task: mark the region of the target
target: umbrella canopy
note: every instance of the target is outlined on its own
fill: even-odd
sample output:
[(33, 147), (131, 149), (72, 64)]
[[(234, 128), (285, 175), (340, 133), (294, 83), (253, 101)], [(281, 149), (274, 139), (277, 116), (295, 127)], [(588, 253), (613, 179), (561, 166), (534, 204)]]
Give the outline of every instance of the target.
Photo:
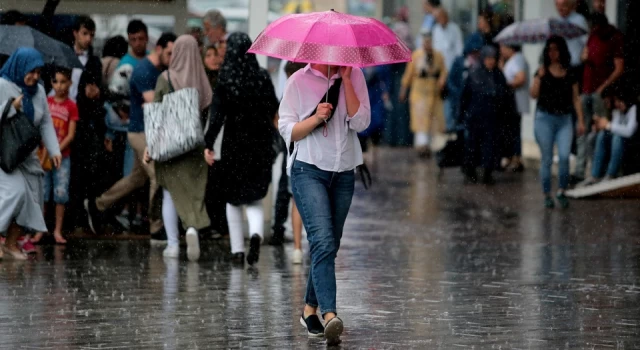
[(494, 42), (509, 45), (520, 45), (530, 43), (537, 43), (542, 42), (553, 36), (559, 36), (568, 39), (573, 39), (587, 34), (587, 30), (562, 19), (550, 18), (552, 19), (536, 19), (513, 23), (503, 30), (495, 37)]
[(28, 26), (22, 26), (0, 25), (0, 54), (11, 55), (14, 51), (20, 47), (31, 47), (39, 51), (43, 56), (44, 62), (68, 68), (84, 68), (75, 53), (69, 46), (46, 35)]
[(390, 29), (381, 22), (375, 19), (345, 14), (332, 11), (287, 15), (270, 24), (257, 38), (248, 52), (275, 57), (295, 62), (313, 63), (346, 66), (362, 67), (411, 61), (411, 51)]

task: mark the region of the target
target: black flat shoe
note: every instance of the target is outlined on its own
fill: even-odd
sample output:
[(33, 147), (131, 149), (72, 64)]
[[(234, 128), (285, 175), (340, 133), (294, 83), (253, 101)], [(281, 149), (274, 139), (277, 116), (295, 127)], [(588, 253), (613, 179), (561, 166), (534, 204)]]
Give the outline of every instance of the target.
[(259, 261), (260, 252), (261, 238), (258, 234), (253, 234), (250, 241), (250, 247), (249, 252), (247, 258), (247, 262), (249, 265), (253, 265)]
[(337, 317), (335, 317), (328, 322), (327, 322), (325, 326), (324, 333), (328, 346), (337, 345), (341, 343), (340, 337), (343, 333), (344, 329), (343, 323), (341, 319)]
[(324, 332), (325, 330), (318, 316), (316, 315), (311, 315), (305, 319), (303, 313), (300, 318), (300, 322), (302, 326), (306, 328), (309, 336), (316, 337), (320, 337), (324, 336)]
[(230, 261), (234, 264), (240, 265), (244, 265), (245, 254), (243, 253), (236, 253), (230, 255)]

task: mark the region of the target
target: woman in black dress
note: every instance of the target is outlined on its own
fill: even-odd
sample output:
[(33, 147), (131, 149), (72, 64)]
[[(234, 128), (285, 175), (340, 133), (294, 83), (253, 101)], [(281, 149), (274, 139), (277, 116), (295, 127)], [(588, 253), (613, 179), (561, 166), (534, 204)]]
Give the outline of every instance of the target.
[(260, 68), (255, 55), (246, 53), (252, 42), (245, 33), (234, 33), (228, 38), (225, 59), (220, 71), (212, 105), (211, 122), (206, 137), (205, 159), (211, 166), (214, 162), (213, 144), (224, 123), (224, 130), (221, 155), (218, 165), (220, 169), (219, 185), (220, 192), (215, 194), (223, 197), (227, 204), (227, 217), (231, 241), (232, 259), (239, 263), (244, 262), (244, 235), (242, 231), (242, 207), (245, 206), (251, 235), (250, 248), (247, 261), (251, 266), (258, 261), (264, 228), (264, 214), (261, 200), (266, 196), (271, 179), (272, 164), (275, 158), (274, 141), (277, 132), (273, 124), (273, 119), (278, 108), (278, 102), (273, 85), (267, 71)]

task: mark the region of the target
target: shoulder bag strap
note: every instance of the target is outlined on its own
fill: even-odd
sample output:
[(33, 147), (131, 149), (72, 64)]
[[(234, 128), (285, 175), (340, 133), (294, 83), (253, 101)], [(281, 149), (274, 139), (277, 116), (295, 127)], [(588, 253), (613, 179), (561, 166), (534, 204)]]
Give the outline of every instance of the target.
[(170, 76), (170, 72), (167, 68), (167, 79), (169, 87), (169, 93), (171, 93), (175, 92), (174, 88), (171, 82)]
[(6, 103), (2, 113), (0, 123), (4, 123), (9, 113), (15, 98), (10, 98)]

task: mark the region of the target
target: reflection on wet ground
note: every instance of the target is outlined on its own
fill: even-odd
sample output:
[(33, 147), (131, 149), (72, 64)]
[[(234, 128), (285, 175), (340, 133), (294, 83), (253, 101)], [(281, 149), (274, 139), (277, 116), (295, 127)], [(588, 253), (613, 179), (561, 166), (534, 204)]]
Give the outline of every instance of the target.
[[(640, 349), (640, 219), (640, 202), (607, 200), (573, 202), (569, 210), (544, 211), (535, 172), (499, 177), (496, 187), (464, 186), (459, 171), (450, 168), (439, 175), (436, 166), (409, 158), (407, 151), (385, 151), (380, 154), (373, 190), (358, 189), (337, 263), (339, 311), (347, 326), (342, 349)], [(0, 348), (77, 349), (220, 349), (224, 348), (323, 349), (323, 340), (309, 339), (297, 320), (301, 311), (308, 264), (301, 267), (290, 264), (291, 245), (283, 248), (265, 247), (257, 269), (234, 268), (222, 259), (229, 250), (225, 242), (207, 244), (201, 262), (163, 260), (160, 249), (149, 247), (145, 241), (85, 240), (74, 241), (67, 247), (41, 246), (34, 260), (22, 263), (2, 262), (0, 268)]]

